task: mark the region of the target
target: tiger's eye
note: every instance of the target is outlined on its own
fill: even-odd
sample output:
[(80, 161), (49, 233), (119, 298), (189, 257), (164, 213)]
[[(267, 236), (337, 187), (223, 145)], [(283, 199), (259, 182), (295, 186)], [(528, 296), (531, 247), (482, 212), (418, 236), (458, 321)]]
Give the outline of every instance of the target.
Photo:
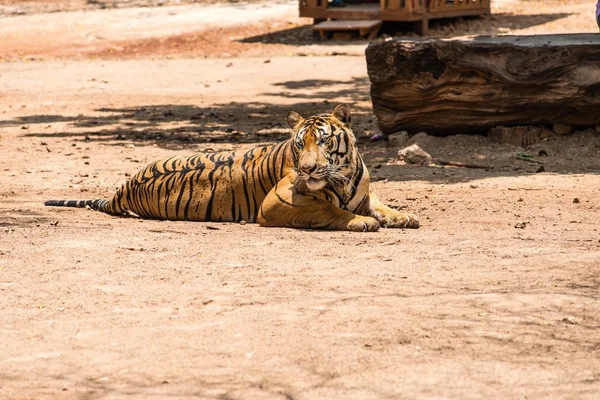
[(328, 142), (330, 138), (330, 136), (324, 137), (325, 136), (321, 136), (318, 142), (319, 145), (322, 145)]

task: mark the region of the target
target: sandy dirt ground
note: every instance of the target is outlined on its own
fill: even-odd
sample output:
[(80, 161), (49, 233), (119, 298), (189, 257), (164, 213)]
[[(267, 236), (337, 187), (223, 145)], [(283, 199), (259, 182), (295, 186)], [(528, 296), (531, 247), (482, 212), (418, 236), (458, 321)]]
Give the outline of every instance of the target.
[[(251, 3), (266, 18), (259, 27), (236, 21), (232, 10), (230, 27), (221, 30), (239, 39), (210, 43), (190, 40), (182, 49), (172, 45), (183, 37), (202, 37), (201, 31), (173, 31), (181, 18), (137, 32), (133, 23), (126, 40), (114, 39), (122, 12), (141, 12), (139, 7), (56, 6), (53, 2), (4, 2), (0, 28), (0, 232), (0, 399), (218, 398), (222, 399), (443, 398), (597, 398), (600, 386), (600, 133), (590, 129), (553, 137), (528, 149), (491, 143), (484, 136), (412, 137), (435, 157), (490, 165), (489, 170), (401, 165), (394, 161), (399, 146), (369, 140), (378, 131), (370, 103), (363, 42), (314, 44), (306, 34), (307, 20), (294, 19), (285, 1), (272, 6)], [(45, 208), (42, 201), (53, 198), (107, 198), (138, 169), (154, 159), (175, 154), (236, 149), (284, 140), (290, 134), (284, 122), (289, 109), (308, 114), (329, 111), (339, 102), (351, 105), (360, 149), (373, 175), (373, 188), (388, 204), (420, 215), (420, 230), (384, 230), (369, 234), (261, 228), (254, 224), (166, 222), (113, 217), (84, 209)], [(468, 20), (437, 26), (438, 32), (524, 33), (590, 31), (595, 27), (584, 2), (499, 2), (506, 10), (487, 21)], [(144, 7), (152, 16), (210, 6), (167, 2), (164, 7)], [(108, 39), (77, 47), (94, 17)], [(524, 150), (547, 170), (536, 174), (539, 164), (515, 159)], [(106, 51), (111, 45), (124, 48), (120, 57)], [(38, 40), (45, 38), (55, 44), (45, 50)], [(80, 19), (82, 25), (68, 28), (70, 18)], [(520, 14), (508, 15), (509, 4)]]

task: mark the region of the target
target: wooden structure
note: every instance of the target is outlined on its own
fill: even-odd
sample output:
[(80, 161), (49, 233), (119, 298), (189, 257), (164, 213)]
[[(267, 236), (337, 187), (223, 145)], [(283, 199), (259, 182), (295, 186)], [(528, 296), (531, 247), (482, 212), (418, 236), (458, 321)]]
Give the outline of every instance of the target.
[(335, 20), (331, 21), (324, 21), (313, 26), (312, 30), (319, 33), (322, 39), (326, 39), (328, 32), (340, 32), (357, 30), (361, 36), (366, 37), (370, 40), (374, 40), (376, 38), (382, 23), (381, 21), (377, 20)]
[(331, 7), (327, 0), (299, 0), (300, 17), (314, 18), (315, 24), (328, 20), (368, 20), (410, 22), (420, 22), (420, 34), (427, 34), (429, 20), (443, 18), (490, 14), (490, 0), (381, 0), (377, 2), (356, 0), (344, 7)]
[(480, 37), (462, 40), (426, 39), (372, 42), (366, 50), (367, 64), (374, 112), (384, 135), (403, 130), (413, 133), (424, 131), (430, 134), (447, 134), (485, 131), (499, 125), (508, 126), (546, 124), (564, 124), (574, 126), (592, 126), (600, 123), (600, 35), (595, 34)]

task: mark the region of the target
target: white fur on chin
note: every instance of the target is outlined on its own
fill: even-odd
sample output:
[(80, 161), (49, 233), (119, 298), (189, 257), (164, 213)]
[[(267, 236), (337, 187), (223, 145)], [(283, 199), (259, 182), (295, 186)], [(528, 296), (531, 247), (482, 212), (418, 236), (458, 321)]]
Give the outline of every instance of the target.
[(309, 190), (316, 191), (322, 189), (327, 185), (326, 181), (322, 179), (318, 180), (317, 180), (310, 178), (306, 181), (306, 185)]

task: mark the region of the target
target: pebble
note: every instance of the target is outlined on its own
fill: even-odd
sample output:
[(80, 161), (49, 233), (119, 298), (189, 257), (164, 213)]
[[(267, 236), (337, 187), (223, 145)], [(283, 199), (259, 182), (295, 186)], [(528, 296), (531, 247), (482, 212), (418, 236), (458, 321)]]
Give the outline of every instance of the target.
[(420, 164), (424, 165), (429, 164), (432, 160), (432, 156), (419, 147), (416, 143), (403, 149), (398, 152), (398, 158), (400, 161), (404, 161), (410, 164)]
[(391, 147), (400, 147), (405, 146), (409, 139), (409, 134), (405, 131), (400, 131), (389, 135), (388, 140), (388, 145)]
[(573, 131), (573, 127), (563, 124), (554, 124), (552, 127), (553, 132), (554, 132), (559, 135), (565, 135)]

